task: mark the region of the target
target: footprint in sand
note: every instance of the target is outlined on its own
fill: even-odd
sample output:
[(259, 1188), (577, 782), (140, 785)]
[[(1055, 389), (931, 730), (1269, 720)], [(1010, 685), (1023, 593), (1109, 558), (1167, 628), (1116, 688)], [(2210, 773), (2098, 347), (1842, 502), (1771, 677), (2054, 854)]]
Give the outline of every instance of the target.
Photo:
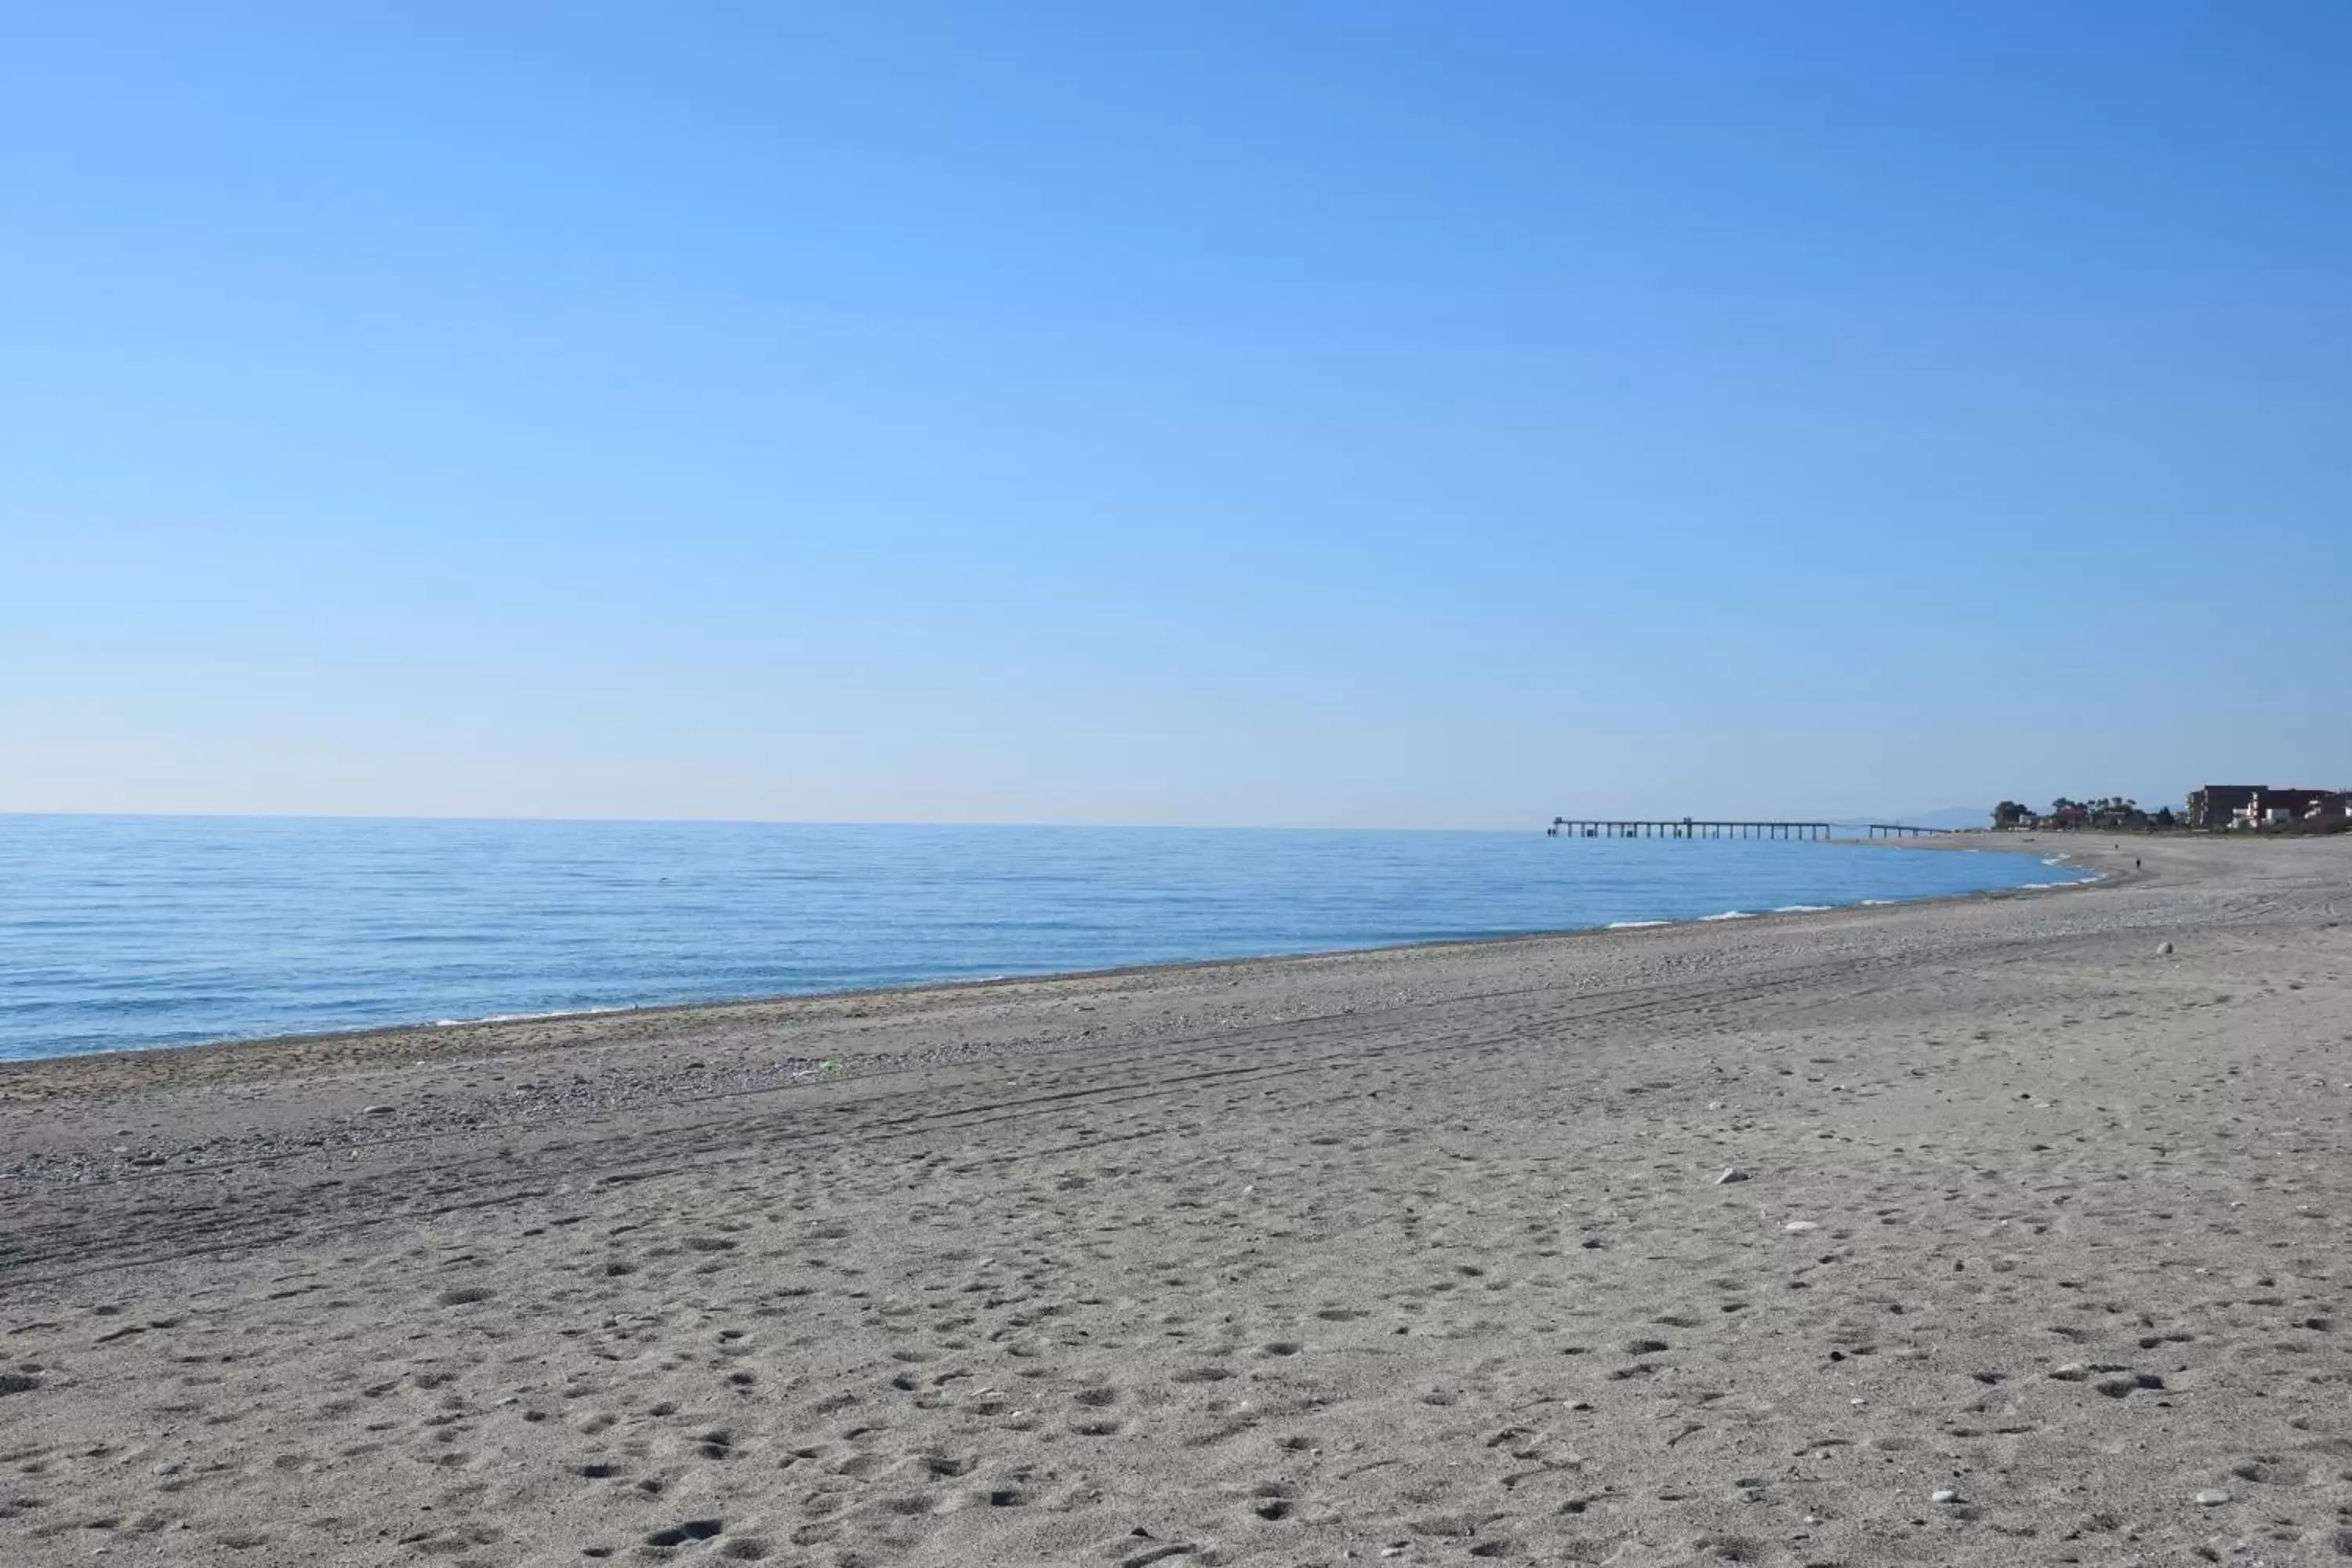
[(1259, 1519), (1269, 1521), (1277, 1521), (1289, 1518), (1296, 1510), (1296, 1489), (1283, 1483), (1271, 1482), (1256, 1485), (1251, 1491), (1251, 1511)]
[(689, 1521), (648, 1533), (644, 1539), (646, 1545), (658, 1548), (680, 1546), (693, 1541), (708, 1540), (723, 1532), (723, 1521), (714, 1519)]

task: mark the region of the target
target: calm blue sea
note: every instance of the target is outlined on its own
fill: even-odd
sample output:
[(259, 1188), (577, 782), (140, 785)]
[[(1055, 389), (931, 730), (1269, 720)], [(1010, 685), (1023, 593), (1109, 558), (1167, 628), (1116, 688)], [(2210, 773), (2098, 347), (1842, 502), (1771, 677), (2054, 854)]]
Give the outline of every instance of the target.
[(369, 1026), (1412, 942), (1925, 897), (2072, 879), (2032, 856), (1920, 853), (1829, 843), (1548, 838), (1540, 833), (1471, 833), (0, 816), (0, 1059)]

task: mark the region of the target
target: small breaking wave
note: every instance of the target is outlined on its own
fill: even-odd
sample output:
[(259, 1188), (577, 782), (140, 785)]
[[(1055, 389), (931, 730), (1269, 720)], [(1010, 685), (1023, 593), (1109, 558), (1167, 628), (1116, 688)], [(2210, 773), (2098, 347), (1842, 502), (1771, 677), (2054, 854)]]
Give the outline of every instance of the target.
[(458, 1027), (476, 1025), (551, 1020), (580, 1016), (615, 1013), (632, 1010), (625, 1006), (598, 1005), (536, 1012), (496, 1014), (469, 1018), (444, 1018), (433, 1020), (433, 1027)]

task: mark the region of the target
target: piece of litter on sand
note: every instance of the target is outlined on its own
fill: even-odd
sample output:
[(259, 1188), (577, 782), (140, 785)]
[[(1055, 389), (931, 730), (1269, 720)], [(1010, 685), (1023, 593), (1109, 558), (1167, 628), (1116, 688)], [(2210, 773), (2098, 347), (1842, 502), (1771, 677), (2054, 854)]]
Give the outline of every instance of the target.
[(1806, 1234), (1817, 1231), (1820, 1227), (1819, 1223), (1807, 1220), (1793, 1220), (1784, 1224), (1783, 1228), (1785, 1232), (1795, 1234)]
[(1716, 1179), (1715, 1184), (1725, 1184), (1750, 1180), (1748, 1173), (1737, 1166), (1726, 1168)]
[(1930, 1501), (1938, 1504), (1953, 1504), (1960, 1500), (1958, 1493), (1953, 1489), (1938, 1489), (1931, 1493)]
[(2156, 949), (2158, 955), (2171, 955), (2175, 951), (2173, 943), (2168, 941), (2159, 943)]
[(2198, 1491), (2194, 1500), (2199, 1506), (2207, 1507), (2221, 1506), (2231, 1501), (2231, 1494), (2226, 1490), (2215, 1489)]

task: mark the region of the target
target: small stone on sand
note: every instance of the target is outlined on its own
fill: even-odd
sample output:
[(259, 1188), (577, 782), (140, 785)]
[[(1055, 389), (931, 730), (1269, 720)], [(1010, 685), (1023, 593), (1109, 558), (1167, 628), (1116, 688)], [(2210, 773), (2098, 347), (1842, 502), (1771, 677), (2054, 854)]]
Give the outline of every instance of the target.
[(2195, 1500), (2200, 1507), (2214, 1507), (2227, 1504), (2232, 1500), (2231, 1494), (2225, 1490), (2216, 1489), (2201, 1490), (2196, 1494)]
[(1938, 1504), (1952, 1504), (1959, 1501), (1959, 1494), (1952, 1489), (1938, 1489), (1931, 1493), (1930, 1501)]
[(1791, 1234), (1806, 1234), (1817, 1231), (1820, 1227), (1817, 1222), (1806, 1220), (1794, 1220), (1784, 1224), (1783, 1230)]

